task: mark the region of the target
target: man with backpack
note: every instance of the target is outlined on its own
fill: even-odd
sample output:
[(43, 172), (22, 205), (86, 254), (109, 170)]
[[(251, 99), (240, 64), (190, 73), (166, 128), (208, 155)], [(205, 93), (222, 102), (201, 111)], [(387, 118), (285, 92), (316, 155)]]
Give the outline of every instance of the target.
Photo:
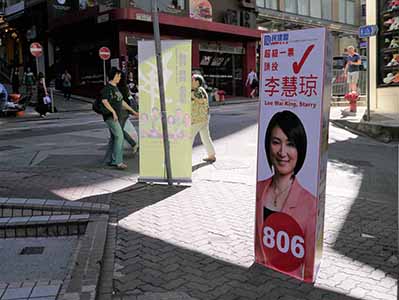
[(117, 86), (121, 78), (121, 71), (114, 67), (112, 67), (109, 73), (109, 77), (110, 79), (107, 85), (101, 90), (101, 98), (97, 98), (93, 106), (93, 110), (102, 114), (103, 118), (109, 129), (110, 133), (110, 138), (106, 154), (104, 160), (108, 165), (113, 166), (120, 170), (124, 170), (128, 167), (123, 161), (123, 148), (124, 136), (122, 127), (120, 121), (123, 117), (123, 109), (134, 115), (139, 115), (123, 100), (123, 96)]

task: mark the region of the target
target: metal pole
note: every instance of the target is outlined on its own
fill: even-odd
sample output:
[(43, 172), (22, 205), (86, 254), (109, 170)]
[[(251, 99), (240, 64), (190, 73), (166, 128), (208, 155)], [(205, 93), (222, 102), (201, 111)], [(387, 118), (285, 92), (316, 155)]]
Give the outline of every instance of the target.
[(104, 83), (104, 87), (106, 84), (106, 64), (104, 59), (103, 62), (103, 69)]
[(39, 73), (39, 64), (38, 57), (35, 58), (36, 64), (36, 77)]
[(368, 37), (367, 40), (367, 121), (370, 121), (370, 37)]
[(54, 113), (54, 107), (55, 107), (54, 103), (55, 99), (54, 98), (53, 87), (50, 87), (50, 91), (51, 103), (51, 112)]
[(166, 168), (168, 185), (172, 185), (172, 176), (171, 169), (170, 152), (168, 134), (167, 120), (165, 99), (164, 82), (163, 73), (162, 58), (162, 54), (160, 34), (158, 15), (158, 0), (152, 0), (152, 7), (153, 25), (155, 45), (157, 66), (160, 101), (162, 121), (163, 140), (165, 156), (165, 166)]

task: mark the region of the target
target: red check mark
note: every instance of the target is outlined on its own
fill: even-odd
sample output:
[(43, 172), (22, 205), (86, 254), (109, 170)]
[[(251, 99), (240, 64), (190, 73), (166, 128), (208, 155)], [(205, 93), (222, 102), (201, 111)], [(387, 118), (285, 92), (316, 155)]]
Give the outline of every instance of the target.
[(294, 62), (293, 65), (293, 70), (295, 74), (298, 74), (301, 70), (308, 57), (315, 46), (316, 45), (312, 44), (306, 50), (303, 56), (299, 62)]

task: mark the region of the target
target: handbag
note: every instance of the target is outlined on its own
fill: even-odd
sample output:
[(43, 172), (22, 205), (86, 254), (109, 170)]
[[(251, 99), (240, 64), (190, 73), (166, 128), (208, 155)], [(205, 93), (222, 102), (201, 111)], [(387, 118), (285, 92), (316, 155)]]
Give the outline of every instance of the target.
[(43, 97), (43, 103), (46, 104), (51, 104), (52, 100), (50, 97), (51, 96), (47, 96)]

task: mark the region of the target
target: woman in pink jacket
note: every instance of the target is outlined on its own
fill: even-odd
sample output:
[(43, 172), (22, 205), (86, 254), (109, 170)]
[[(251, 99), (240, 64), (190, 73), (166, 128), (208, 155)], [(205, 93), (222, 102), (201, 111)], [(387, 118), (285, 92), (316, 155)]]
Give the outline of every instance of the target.
[[(317, 199), (309, 192), (301, 186), (296, 177), (297, 174), (304, 164), (307, 146), (307, 140), (305, 130), (299, 118), (293, 113), (289, 111), (283, 111), (275, 114), (272, 118), (267, 129), (265, 137), (265, 150), (269, 166), (274, 174), (271, 178), (257, 182), (256, 211), (256, 223), (255, 254), (256, 262), (267, 266), (308, 282), (312, 282), (314, 274), (315, 240), (316, 217), (317, 211)], [(296, 264), (289, 261), (285, 262), (280, 260), (292, 259), (284, 253), (278, 257), (279, 261), (274, 263), (269, 250), (270, 246), (277, 246), (277, 232), (273, 232), (272, 243), (268, 242), (268, 236), (265, 237), (265, 230), (271, 230), (266, 227), (266, 220), (279, 212), (279, 217), (286, 215), (292, 218), (295, 226), (301, 233), (297, 239), (298, 244), (293, 245), (289, 248), (280, 241), (279, 247), (290, 253), (297, 251), (296, 256), (300, 258)], [(292, 236), (284, 240), (292, 242)], [(281, 265), (288, 266), (282, 270)]]

